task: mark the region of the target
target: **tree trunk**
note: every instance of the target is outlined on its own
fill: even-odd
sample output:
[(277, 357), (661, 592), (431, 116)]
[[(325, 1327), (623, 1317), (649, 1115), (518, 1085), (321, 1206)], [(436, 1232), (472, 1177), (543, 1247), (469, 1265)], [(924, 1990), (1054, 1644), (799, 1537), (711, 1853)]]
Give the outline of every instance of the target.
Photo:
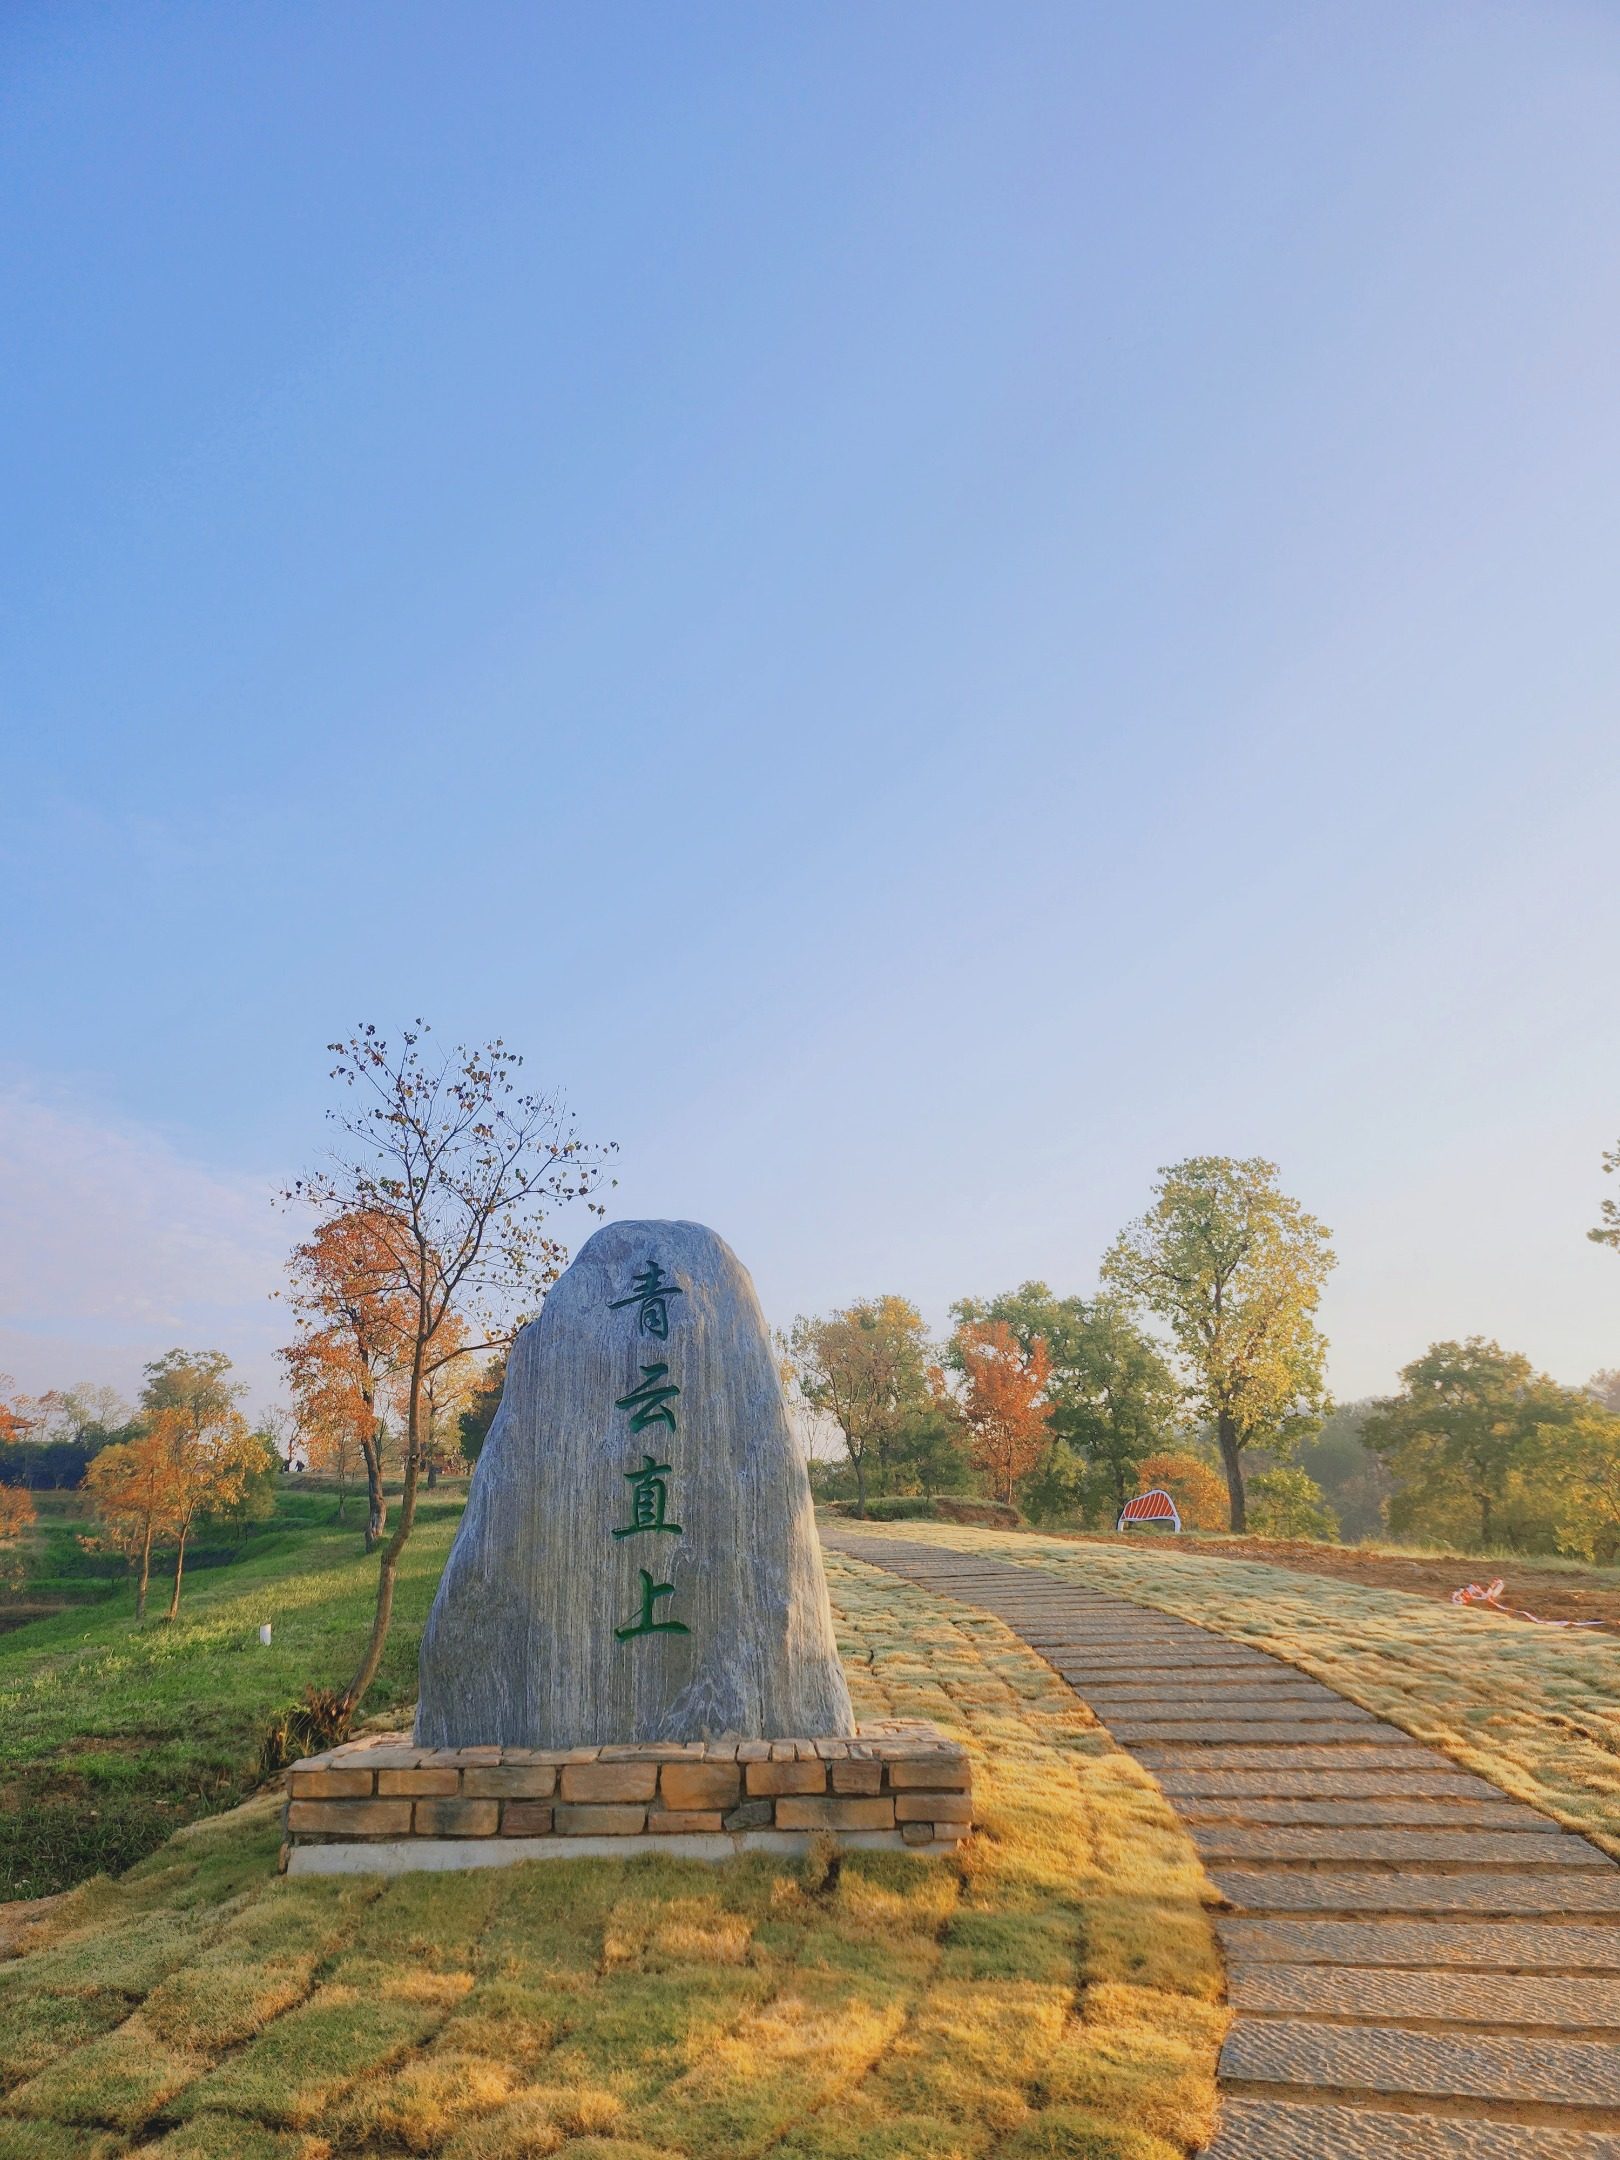
[(380, 1452), (377, 1441), (377, 1425), (372, 1421), (362, 1435), (361, 1446), (365, 1464), (368, 1493), (368, 1516), (365, 1537), (365, 1549), (368, 1553), (374, 1550), (381, 1539), (386, 1525), (387, 1506), (384, 1492)]
[(1229, 1413), (1223, 1410), (1217, 1417), (1217, 1434), (1229, 1495), (1230, 1530), (1240, 1534), (1246, 1531), (1246, 1503), (1240, 1445), (1235, 1422)]
[(144, 1620), (150, 1575), (151, 1552), (153, 1537), (153, 1526), (150, 1517), (146, 1524), (142, 1549), (137, 1591), (136, 1617), (138, 1622)]
[(414, 1525), (418, 1475), (421, 1374), (423, 1343), (418, 1339), (408, 1404), (406, 1456), (402, 1494), (394, 1534), (382, 1552), (374, 1617), (370, 1637), (359, 1667), (344, 1696), (344, 1709), (350, 1718), (376, 1678), (388, 1639), (399, 1562)]
[(188, 1533), (188, 1529), (182, 1528), (179, 1536), (170, 1602), (165, 1618), (171, 1622), (177, 1617), (180, 1604), (182, 1579)]
[(1488, 1550), (1491, 1542), (1492, 1530), (1491, 1496), (1487, 1490), (1481, 1489), (1476, 1494), (1481, 1516), (1481, 1544)]
[(865, 1520), (866, 1512), (866, 1497), (863, 1452), (860, 1456), (852, 1453), (851, 1458), (855, 1471), (857, 1483), (857, 1517)]

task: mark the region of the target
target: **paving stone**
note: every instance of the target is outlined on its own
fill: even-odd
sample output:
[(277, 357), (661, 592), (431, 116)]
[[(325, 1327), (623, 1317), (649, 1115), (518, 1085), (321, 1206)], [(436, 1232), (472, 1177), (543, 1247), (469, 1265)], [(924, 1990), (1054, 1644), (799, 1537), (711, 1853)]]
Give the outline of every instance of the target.
[(1410, 1873), (1399, 1875), (1215, 1868), (1210, 1874), (1222, 1892), (1239, 1911), (1281, 1911), (1493, 1914), (1514, 1917), (1584, 1913), (1620, 1913), (1620, 1870), (1538, 1870), (1521, 1874), (1505, 1870), (1450, 1874)]
[(1242, 1795), (1355, 1798), (1429, 1796), (1439, 1799), (1452, 1796), (1508, 1806), (1498, 1789), (1461, 1771), (1431, 1770), (1415, 1765), (1396, 1767), (1387, 1756), (1378, 1756), (1372, 1766), (1365, 1768), (1208, 1769), (1199, 1764), (1164, 1769), (1158, 1780), (1167, 1795), (1177, 1800), (1220, 1795)]
[(1332, 2015), (1382, 2023), (1426, 2021), (1574, 2029), (1620, 2028), (1620, 1977), (1578, 1977), (1466, 1972), (1454, 1968), (1422, 1971), (1330, 1965), (1303, 1967), (1297, 1964), (1260, 1965), (1247, 1962), (1234, 1966), (1229, 1975), (1229, 2000), (1237, 2010), (1288, 2015)]
[(651, 1800), (656, 1789), (659, 1767), (656, 1762), (620, 1760), (562, 1767), (560, 1785), (561, 1797), (564, 1803), (643, 1803)]
[(1219, 2132), (1204, 2160), (1620, 2160), (1620, 2135), (1465, 2118), (1452, 2119), (1332, 2105), (1294, 2104), (1233, 2097), (1223, 2104)]
[(1174, 1770), (1288, 1771), (1319, 1768), (1346, 1771), (1361, 1769), (1387, 1770), (1398, 1767), (1404, 1758), (1415, 1767), (1435, 1761), (1432, 1753), (1392, 1727), (1359, 1731), (1354, 1739), (1332, 1744), (1323, 1742), (1319, 1729), (1312, 1742), (1291, 1745), (1277, 1744), (1277, 1736), (1271, 1736), (1271, 1744), (1242, 1743), (1210, 1744), (1172, 1749), (1158, 1743), (1143, 1742), (1130, 1750), (1148, 1768)]
[(1544, 1836), (1552, 1843), (1568, 1835), (1557, 1824), (1509, 1800), (1493, 1803), (1470, 1800), (1378, 1797), (1340, 1799), (1276, 1797), (1254, 1794), (1193, 1796), (1184, 1793), (1175, 1796), (1176, 1813), (1188, 1824), (1225, 1822), (1257, 1825), (1390, 1826), (1444, 1830), (1501, 1830), (1512, 1834)]
[(1437, 2034), (1390, 2026), (1332, 2026), (1291, 2019), (1261, 2020), (1238, 2017), (1221, 2050), (1220, 2076), (1236, 2081), (1453, 2099), (1609, 2107), (1620, 2105), (1620, 2049), (1609, 2042), (1554, 2040), (1539, 2035), (1532, 2046), (1519, 2037)]
[(1349, 1966), (1454, 1967), (1485, 1971), (1620, 1974), (1620, 1928), (1512, 1921), (1487, 1926), (1462, 1920), (1401, 1920), (1384, 1921), (1269, 1918), (1217, 1914), (1215, 1923), (1226, 1957), (1234, 1969), (1241, 1963), (1343, 1964)]
[(1224, 1699), (1213, 1703), (1207, 1693), (1179, 1700), (1170, 1696), (1140, 1710), (1122, 1709), (1121, 1716), (1132, 1724), (1196, 1724), (1216, 1719), (1246, 1726), (1303, 1723), (1365, 1727), (1381, 1724), (1372, 1714), (1324, 1689), (1305, 1697), (1258, 1695), (1228, 1704)]
[(674, 1813), (724, 1811), (737, 1803), (740, 1797), (742, 1772), (735, 1761), (666, 1763), (660, 1771), (660, 1796), (665, 1808)]
[[(1033, 1644), (1029, 1645), (1056, 1667), (1112, 1676), (1141, 1676), (1146, 1680), (1165, 1672), (1164, 1660), (1148, 1655), (1139, 1648), (1088, 1651), (1075, 1646)], [(1173, 1669), (1178, 1675), (1241, 1677), (1276, 1670), (1276, 1662), (1260, 1653), (1177, 1652)]]
[[(1366, 1713), (1357, 1718), (1354, 1706), (1344, 1705), (1328, 1693), (1308, 1693), (1285, 1688), (1259, 1690), (1252, 1687), (1237, 1695), (1148, 1696), (1137, 1692), (1126, 1698), (1072, 1679), (1068, 1684), (1111, 1725), (1123, 1722), (1135, 1726), (1179, 1726), (1215, 1722), (1239, 1724), (1247, 1728), (1309, 1724), (1325, 1729), (1314, 1737), (1330, 1739), (1345, 1727), (1374, 1723)], [(1272, 1736), (1261, 1730), (1257, 1736), (1263, 1741)]]
[(1205, 1858), (1293, 1861), (1340, 1860), (1374, 1863), (1419, 1862), (1449, 1866), (1578, 1867), (1614, 1872), (1612, 1863), (1594, 1847), (1570, 1833), (1548, 1837), (1497, 1830), (1436, 1831), (1372, 1826), (1343, 1828), (1310, 1825), (1198, 1824), (1190, 1826), (1194, 1842)]
[(1342, 1700), (1315, 1682), (1246, 1678), (1233, 1686), (1154, 1686), (1138, 1683), (1128, 1688), (1100, 1685), (1092, 1678), (1064, 1670), (1061, 1675), (1089, 1701), (1100, 1707), (1149, 1714), (1155, 1710), (1187, 1707), (1205, 1716), (1217, 1704), (1223, 1712), (1238, 1707), (1325, 1703), (1337, 1708)]
[(1245, 1743), (1273, 1745), (1294, 1741), (1302, 1745), (1327, 1745), (1334, 1734), (1344, 1733), (1346, 1740), (1377, 1747), (1397, 1746), (1407, 1738), (1361, 1715), (1359, 1719), (1318, 1713), (1282, 1721), (1257, 1712), (1240, 1720), (1235, 1717), (1209, 1721), (1146, 1720), (1128, 1716), (1104, 1721), (1120, 1741), (1160, 1747), (1168, 1743), (1241, 1745)]

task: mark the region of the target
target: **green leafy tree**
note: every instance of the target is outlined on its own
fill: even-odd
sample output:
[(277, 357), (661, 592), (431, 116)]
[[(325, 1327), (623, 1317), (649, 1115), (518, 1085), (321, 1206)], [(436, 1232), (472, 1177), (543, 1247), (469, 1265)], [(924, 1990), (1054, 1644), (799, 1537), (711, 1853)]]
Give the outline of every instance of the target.
[(1213, 1430), (1226, 1478), (1232, 1530), (1246, 1529), (1244, 1454), (1255, 1445), (1282, 1455), (1318, 1424), (1330, 1405), (1323, 1371), (1326, 1346), (1314, 1319), (1325, 1278), (1334, 1263), (1327, 1229), (1278, 1187), (1276, 1166), (1262, 1159), (1191, 1158), (1160, 1171), (1149, 1212), (1122, 1232), (1102, 1263), (1104, 1284), (1167, 1324), (1185, 1372), (1190, 1400)]
[(844, 1434), (848, 1456), (855, 1475), (858, 1511), (864, 1516), (869, 1484), (887, 1493), (903, 1433), (933, 1405), (929, 1374), (936, 1361), (920, 1312), (905, 1298), (887, 1294), (823, 1316), (797, 1318), (784, 1341), (788, 1359), (806, 1401), (834, 1418)]
[(1374, 1405), (1371, 1398), (1336, 1407), (1325, 1419), (1319, 1431), (1300, 1442), (1294, 1460), (1320, 1487), (1340, 1524), (1340, 1535), (1351, 1540), (1374, 1537), (1385, 1528), (1392, 1484), (1387, 1467), (1365, 1442), (1362, 1429)]
[(1577, 1414), (1556, 1453), (1559, 1492), (1555, 1541), (1560, 1552), (1610, 1565), (1620, 1553), (1620, 1414), (1620, 1373), (1598, 1374), (1587, 1392), (1594, 1393), (1599, 1382), (1610, 1382), (1603, 1396)]
[(1019, 1497), (1035, 1520), (1114, 1518), (1137, 1487), (1137, 1468), (1144, 1457), (1169, 1445), (1175, 1437), (1181, 1390), (1163, 1354), (1119, 1297), (1057, 1297), (1044, 1282), (1032, 1281), (988, 1301), (963, 1300), (951, 1308), (960, 1325), (999, 1322), (1008, 1325), (1027, 1353), (1038, 1338), (1046, 1343), (1050, 1365), (1047, 1392), (1051, 1438), (1043, 1461), (1022, 1484)]
[(1338, 1521), (1319, 1485), (1299, 1466), (1277, 1466), (1251, 1477), (1248, 1485), (1250, 1528), (1255, 1534), (1272, 1538), (1335, 1541), (1339, 1533)]
[(1479, 1336), (1439, 1343), (1401, 1371), (1401, 1392), (1378, 1402), (1364, 1427), (1365, 1439), (1392, 1471), (1397, 1488), (1388, 1510), (1392, 1529), (1456, 1538), (1458, 1529), (1488, 1546), (1502, 1538), (1516, 1547), (1548, 1541), (1532, 1525), (1549, 1514), (1550, 1493), (1544, 1481), (1558, 1476), (1560, 1447), (1583, 1414), (1595, 1415), (1589, 1398), (1536, 1372), (1529, 1359)]
[(225, 1417), (244, 1391), (241, 1385), (227, 1380), (233, 1362), (223, 1351), (190, 1351), (174, 1349), (144, 1366), (144, 1383), (140, 1397), (140, 1410), (149, 1417), (156, 1412), (173, 1409), (182, 1410), (194, 1428), (209, 1420)]
[(927, 1498), (939, 1493), (959, 1493), (972, 1489), (973, 1479), (967, 1452), (967, 1426), (960, 1406), (940, 1385), (932, 1389), (927, 1402), (910, 1410), (899, 1420), (891, 1440), (886, 1471), (896, 1491), (919, 1492)]

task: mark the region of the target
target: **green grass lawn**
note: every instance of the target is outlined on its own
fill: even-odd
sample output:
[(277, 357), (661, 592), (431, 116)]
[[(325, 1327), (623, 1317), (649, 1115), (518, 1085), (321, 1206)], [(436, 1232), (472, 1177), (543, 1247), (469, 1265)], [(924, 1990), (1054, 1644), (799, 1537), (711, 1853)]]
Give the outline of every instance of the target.
[(1029, 2160), (1176, 2160), (1210, 2131), (1222, 1983), (1199, 1863), (1155, 1787), (1046, 1667), (1000, 1623), (837, 1555), (828, 1569), (840, 1642), (860, 1715), (931, 1716), (973, 1752), (980, 1831), (950, 1860), (881, 1851), (787, 1861), (758, 1855), (712, 1867), (658, 1855), (397, 1878), (277, 1878), (274, 1800), (188, 1827), (117, 1882), (90, 1882), (51, 1908), (0, 1976), (0, 2160), (302, 2160), (423, 2153), (465, 2160)]
[(877, 1534), (1009, 1560), (1170, 1612), (1273, 1653), (1304, 1670), (1620, 1856), (1620, 1643), (1611, 1636), (1548, 1628), (1395, 1590), (1309, 1575), (1258, 1561), (1178, 1555), (1169, 1538), (1134, 1547), (921, 1523), (884, 1524)]
[[(149, 1615), (166, 1603), (155, 1581), (147, 1623), (137, 1627), (127, 1587), (113, 1601), (77, 1608), (0, 1635), (0, 1898), (33, 1897), (126, 1865), (159, 1845), (178, 1824), (235, 1802), (251, 1787), (262, 1738), (275, 1712), (300, 1697), (307, 1683), (331, 1686), (348, 1680), (363, 1644), (376, 1573), (354, 1524), (335, 1526), (329, 1498), (294, 1491), (279, 1495), (276, 1517), (257, 1531), (237, 1561), (188, 1575), (180, 1616), (172, 1625)], [(460, 1491), (445, 1500), (426, 1500), (402, 1567), (393, 1641), (367, 1710), (380, 1710), (414, 1695), (417, 1638), (462, 1507)], [(262, 1621), (274, 1628), (269, 1649), (257, 1641)]]

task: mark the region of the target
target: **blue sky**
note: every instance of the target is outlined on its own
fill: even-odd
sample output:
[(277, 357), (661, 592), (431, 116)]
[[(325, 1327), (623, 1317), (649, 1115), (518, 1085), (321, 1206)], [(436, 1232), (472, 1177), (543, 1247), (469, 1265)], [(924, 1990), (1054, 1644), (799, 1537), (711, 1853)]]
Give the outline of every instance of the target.
[(1620, 719), (1620, 16), (1597, 5), (1045, 5), (81, 7), (57, 0), (0, 19), (0, 694), (1, 698), (0, 1362), (31, 1388), (88, 1374), (124, 1382), (170, 1341), (220, 1341), (259, 1380), (282, 1322), (266, 1297), (289, 1232), (264, 1195), (320, 1149), (328, 1041), (362, 1016), (509, 1039), (623, 1155), (614, 1211), (712, 1221), (753, 1268), (774, 1319), (894, 1288), (929, 1312), (1035, 1275), (1081, 1291), (1159, 1165), (1191, 1152), (1264, 1153), (1335, 1232), (1341, 1262), (1324, 1312), (1340, 1394), (1379, 1389), (1434, 1336), (1492, 1332), (1570, 1381), (1620, 1359), (1620, 1266), (1585, 1240), (1620, 1124)]

